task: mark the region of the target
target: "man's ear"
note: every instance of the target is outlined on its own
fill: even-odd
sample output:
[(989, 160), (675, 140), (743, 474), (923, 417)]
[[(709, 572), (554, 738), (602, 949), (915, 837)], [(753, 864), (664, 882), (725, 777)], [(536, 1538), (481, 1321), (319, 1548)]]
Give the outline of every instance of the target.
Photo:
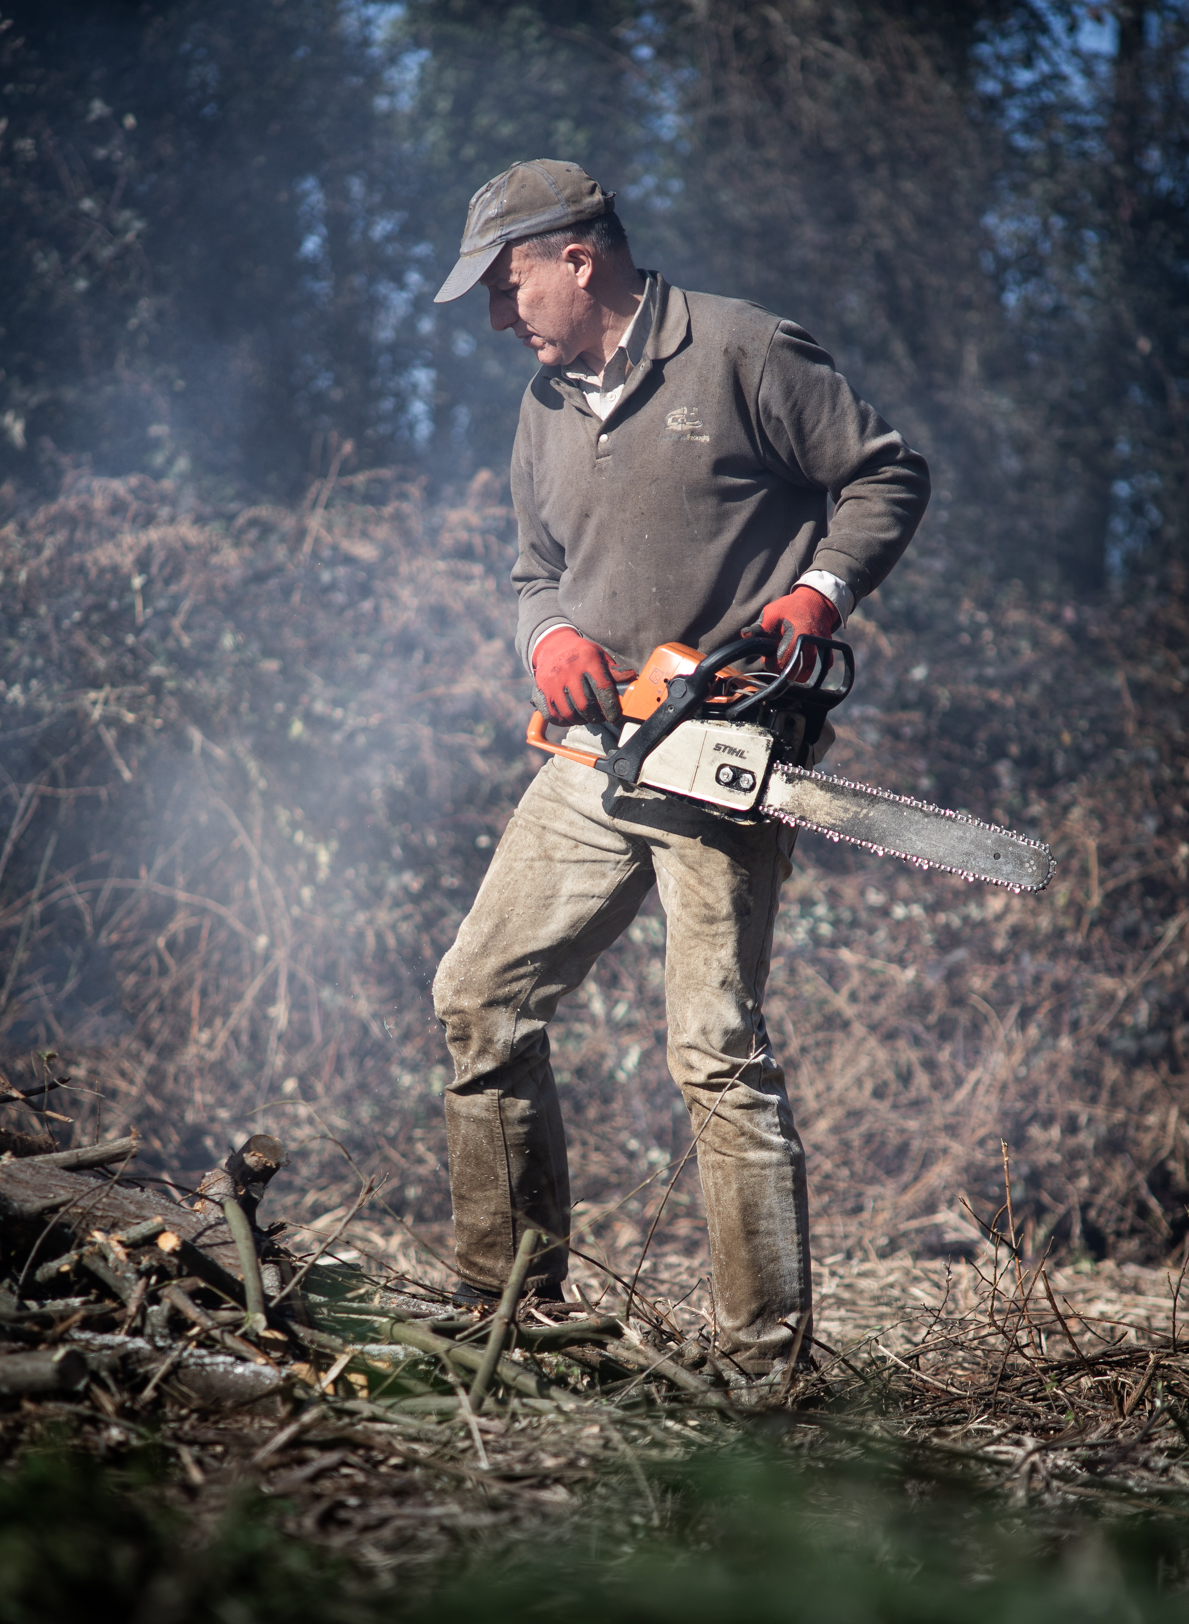
[(564, 248), (560, 258), (570, 266), (580, 287), (584, 289), (588, 288), (594, 272), (594, 255), (585, 243), (571, 243)]

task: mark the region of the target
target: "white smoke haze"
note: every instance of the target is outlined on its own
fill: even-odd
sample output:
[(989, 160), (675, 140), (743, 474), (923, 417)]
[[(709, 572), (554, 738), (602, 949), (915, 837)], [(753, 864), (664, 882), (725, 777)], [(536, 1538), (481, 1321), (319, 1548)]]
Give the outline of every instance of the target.
[[(191, 1180), (250, 1130), (274, 1131), (294, 1150), (293, 1213), (310, 1218), (343, 1203), (369, 1172), (388, 1180), (375, 1244), (405, 1244), (397, 1215), (443, 1251), (449, 1214), (440, 1098), (448, 1063), (427, 991), (514, 804), (538, 763), (523, 743), (530, 685), (513, 653), (512, 522), (501, 480), (483, 473), (454, 504), (426, 505), (421, 488), (389, 472), (322, 474), (299, 506), (216, 504), (171, 481), (101, 479), (81, 468), (50, 503), (10, 500), (0, 540), (5, 638), (0, 707), (5, 816), (0, 891), (3, 1044), (10, 1073), (35, 1049), (54, 1048), (77, 1080), (101, 1091), (103, 1130), (136, 1126), (146, 1139), (142, 1165)], [(829, 766), (842, 773), (970, 809), (1052, 839), (1063, 868), (1043, 898), (1018, 898), (803, 839), (777, 933), (766, 1013), (809, 1150), (820, 1247), (959, 1246), (975, 1238), (959, 1199), (994, 1196), (1001, 1135), (1014, 1145), (1018, 1220), (1075, 1247), (1146, 1256), (1174, 1241), (1185, 1151), (1159, 1102), (1183, 1037), (1175, 990), (1185, 966), (1167, 897), (1144, 880), (1159, 861), (1175, 876), (1176, 751), (1126, 706), (1107, 654), (1121, 634), (1149, 649), (1128, 694), (1156, 681), (1180, 627), (1170, 607), (1123, 631), (1098, 612), (1031, 605), (1017, 588), (993, 614), (964, 601), (953, 624), (928, 636), (906, 633), (894, 604), (871, 603), (852, 622), (860, 685)], [(689, 1129), (664, 1063), (663, 922), (654, 900), (557, 1018), (553, 1053), (573, 1148), (578, 1216), (615, 1255), (640, 1241), (651, 1195), (610, 1212), (633, 1186), (684, 1152)], [(701, 1257), (700, 1200), (692, 1170), (665, 1212), (666, 1256)], [(907, 601), (936, 577), (928, 536), (901, 574)], [(96, 1101), (80, 1093), (79, 1137), (96, 1132)], [(1138, 865), (1126, 832), (1139, 821), (1153, 855)], [(1051, 705), (1055, 685), (1073, 700), (1074, 728)]]

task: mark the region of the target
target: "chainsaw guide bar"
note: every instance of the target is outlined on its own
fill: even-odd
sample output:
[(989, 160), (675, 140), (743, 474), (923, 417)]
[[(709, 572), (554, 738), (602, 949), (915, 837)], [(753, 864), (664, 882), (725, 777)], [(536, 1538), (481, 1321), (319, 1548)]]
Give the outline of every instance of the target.
[(1044, 891), (1057, 867), (1047, 845), (981, 820), (882, 790), (784, 763), (776, 763), (757, 809), (761, 814), (856, 845), (879, 856), (895, 856), (923, 869), (933, 869), (1003, 887), (1017, 894)]

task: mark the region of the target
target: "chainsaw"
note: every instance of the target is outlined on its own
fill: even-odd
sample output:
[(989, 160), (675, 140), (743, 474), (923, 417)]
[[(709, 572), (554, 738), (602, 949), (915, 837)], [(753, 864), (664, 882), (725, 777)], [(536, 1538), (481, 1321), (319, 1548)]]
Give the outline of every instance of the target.
[(774, 818), (883, 855), (899, 857), (923, 869), (935, 869), (1030, 894), (1045, 890), (1057, 867), (1047, 845), (963, 814), (813, 770), (814, 753), (830, 713), (853, 688), (855, 669), (852, 648), (838, 640), (801, 635), (782, 672), (740, 668), (777, 652), (778, 638), (758, 635), (738, 638), (705, 656), (677, 642), (654, 649), (640, 674), (622, 693), (623, 724), (615, 747), (601, 755), (548, 739), (545, 719), (535, 711), (526, 734), (530, 745), (598, 770), (626, 790), (641, 785), (697, 802), (721, 815), (737, 819)]

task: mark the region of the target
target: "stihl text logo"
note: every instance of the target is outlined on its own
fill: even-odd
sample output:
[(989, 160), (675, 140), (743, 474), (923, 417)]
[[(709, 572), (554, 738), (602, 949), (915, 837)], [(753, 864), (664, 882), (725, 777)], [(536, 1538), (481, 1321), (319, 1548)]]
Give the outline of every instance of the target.
[(724, 753), (742, 760), (746, 760), (746, 751), (720, 742), (713, 746), (714, 751)]

